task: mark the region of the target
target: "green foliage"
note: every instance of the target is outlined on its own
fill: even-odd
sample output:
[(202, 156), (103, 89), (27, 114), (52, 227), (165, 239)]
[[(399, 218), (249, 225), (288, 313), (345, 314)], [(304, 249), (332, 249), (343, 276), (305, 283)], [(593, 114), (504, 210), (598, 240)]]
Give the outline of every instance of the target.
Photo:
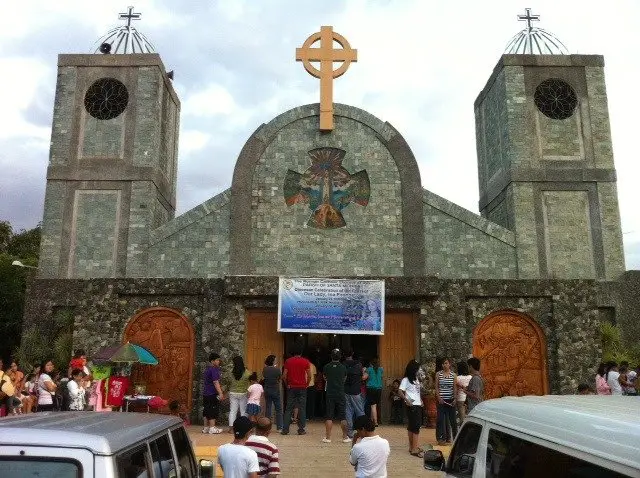
[(22, 364), (23, 370), (31, 370), (33, 366), (40, 364), (43, 359), (52, 359), (57, 369), (66, 374), (66, 367), (72, 355), (74, 316), (71, 309), (66, 308), (57, 310), (52, 320), (52, 326), (32, 325), (22, 333), (22, 340), (15, 354), (16, 359)]
[(608, 322), (603, 322), (600, 327), (602, 342), (603, 355), (602, 360), (605, 362), (610, 361), (614, 361), (618, 363), (625, 360), (631, 364), (640, 364), (640, 344), (630, 346), (623, 343), (621, 332), (618, 327)]
[(37, 266), (38, 260), (41, 234), (40, 226), (30, 230), (25, 230), (15, 233), (8, 221), (0, 221), (0, 352), (5, 362), (10, 359), (10, 355), (20, 343), (26, 286), (27, 280), (34, 274), (35, 270), (17, 267), (12, 265), (13, 261), (18, 260), (26, 265)]
[(35, 326), (31, 326), (23, 331), (20, 344), (15, 353), (15, 357), (19, 362), (23, 371), (29, 372), (44, 359), (43, 355), (50, 349), (49, 337), (41, 331), (39, 327)]

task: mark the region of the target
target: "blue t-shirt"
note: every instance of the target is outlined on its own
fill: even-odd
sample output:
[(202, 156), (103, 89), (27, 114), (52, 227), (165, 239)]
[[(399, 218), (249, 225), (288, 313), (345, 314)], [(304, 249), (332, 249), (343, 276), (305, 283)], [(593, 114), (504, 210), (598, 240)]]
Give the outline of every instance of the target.
[(383, 368), (378, 366), (377, 373), (371, 365), (367, 370), (368, 378), (366, 384), (366, 388), (382, 389)]

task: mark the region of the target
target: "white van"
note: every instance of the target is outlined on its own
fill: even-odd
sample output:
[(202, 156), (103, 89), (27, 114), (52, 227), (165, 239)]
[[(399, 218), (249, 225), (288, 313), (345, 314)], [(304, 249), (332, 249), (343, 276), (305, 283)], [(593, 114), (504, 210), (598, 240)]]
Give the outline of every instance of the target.
[(105, 412), (43, 412), (0, 419), (0, 477), (106, 478), (193, 478), (214, 476), (213, 462), (205, 461), (198, 465), (187, 433), (181, 420), (176, 417), (154, 414)]
[(558, 478), (562, 477), (581, 478), (607, 478), (640, 477), (640, 398), (621, 396), (544, 396), (508, 397), (485, 401), (474, 408), (465, 421), (455, 440), (448, 461), (436, 449), (425, 452), (424, 468), (432, 470), (445, 470), (446, 476), (480, 478)]

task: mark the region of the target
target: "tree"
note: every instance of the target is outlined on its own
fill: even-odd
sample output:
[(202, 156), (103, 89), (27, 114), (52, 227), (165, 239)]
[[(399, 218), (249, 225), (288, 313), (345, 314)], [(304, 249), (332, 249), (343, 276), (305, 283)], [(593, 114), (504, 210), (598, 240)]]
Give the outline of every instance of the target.
[(12, 261), (19, 260), (26, 265), (37, 266), (38, 261), (41, 229), (39, 224), (36, 228), (15, 233), (8, 221), (0, 221), (0, 353), (5, 363), (11, 358), (11, 354), (15, 351), (19, 344), (22, 330), (22, 320), (24, 307), (26, 284), (30, 274), (33, 274), (34, 270), (12, 266)]

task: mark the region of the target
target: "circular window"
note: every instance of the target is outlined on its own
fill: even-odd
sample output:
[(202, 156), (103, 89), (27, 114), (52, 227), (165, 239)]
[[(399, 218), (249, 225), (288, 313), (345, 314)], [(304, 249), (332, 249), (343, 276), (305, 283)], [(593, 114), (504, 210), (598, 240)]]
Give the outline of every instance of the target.
[(95, 118), (101, 120), (108, 120), (118, 117), (126, 108), (128, 103), (129, 97), (128, 91), (123, 83), (113, 78), (104, 78), (96, 81), (90, 86), (85, 95), (84, 104), (88, 113)]
[(572, 116), (578, 103), (577, 96), (572, 87), (567, 83), (559, 79), (547, 79), (538, 85), (535, 91), (534, 98), (535, 103), (540, 112), (550, 118), (563, 120)]

